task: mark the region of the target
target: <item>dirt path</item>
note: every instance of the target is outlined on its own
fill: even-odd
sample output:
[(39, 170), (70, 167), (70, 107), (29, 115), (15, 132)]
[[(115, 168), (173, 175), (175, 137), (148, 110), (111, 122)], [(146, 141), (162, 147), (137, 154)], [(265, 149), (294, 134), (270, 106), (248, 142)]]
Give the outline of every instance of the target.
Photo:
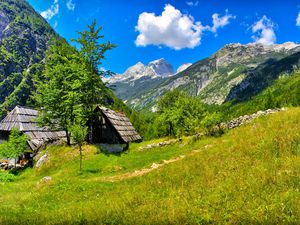
[[(177, 162), (177, 161), (181, 160), (187, 156), (191, 156), (201, 151), (202, 150), (192, 150), (192, 151), (184, 155), (181, 155), (175, 158), (167, 160), (163, 160), (163, 162), (158, 164), (156, 163), (154, 163), (150, 166), (152, 167), (145, 168), (131, 172), (126, 173), (117, 175), (104, 177), (100, 178), (98, 178), (94, 179), (98, 181), (109, 182), (116, 182), (135, 177), (141, 176), (151, 172), (155, 170), (171, 163)], [(208, 145), (203, 148), (206, 149), (212, 146)]]

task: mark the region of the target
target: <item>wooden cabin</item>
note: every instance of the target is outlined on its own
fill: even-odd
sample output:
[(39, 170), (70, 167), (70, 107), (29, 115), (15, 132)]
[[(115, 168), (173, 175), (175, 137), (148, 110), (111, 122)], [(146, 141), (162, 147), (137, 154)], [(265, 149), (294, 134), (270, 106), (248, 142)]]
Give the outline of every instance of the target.
[(92, 132), (92, 139), (93, 143), (116, 144), (125, 144), (127, 145), (131, 142), (137, 142), (142, 140), (141, 136), (137, 132), (129, 120), (124, 113), (114, 111), (105, 107), (97, 106), (94, 112)]
[(10, 132), (13, 128), (16, 128), (26, 135), (28, 138), (28, 145), (30, 149), (34, 152), (36, 152), (47, 143), (59, 140), (65, 139), (65, 131), (53, 131), (46, 127), (39, 127), (36, 121), (38, 115), (38, 111), (28, 108), (17, 106), (0, 122), (0, 143), (8, 139)]

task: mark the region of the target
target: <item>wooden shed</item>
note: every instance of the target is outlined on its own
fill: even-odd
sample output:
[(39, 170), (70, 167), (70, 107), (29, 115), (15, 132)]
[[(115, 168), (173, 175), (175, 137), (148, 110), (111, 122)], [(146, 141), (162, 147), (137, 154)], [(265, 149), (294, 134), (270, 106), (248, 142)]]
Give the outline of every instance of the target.
[(35, 121), (38, 115), (38, 111), (28, 108), (17, 106), (0, 122), (0, 144), (4, 140), (8, 140), (10, 132), (13, 128), (16, 128), (26, 135), (28, 138), (28, 144), (31, 150), (35, 152), (47, 143), (63, 139), (65, 139), (65, 131), (53, 131), (46, 127), (39, 127), (36, 121)]
[(93, 124), (92, 133), (92, 140), (94, 143), (117, 144), (127, 144), (131, 142), (137, 142), (142, 140), (141, 136), (137, 132), (129, 120), (124, 113), (114, 111), (110, 109), (101, 106), (97, 106), (94, 112)]

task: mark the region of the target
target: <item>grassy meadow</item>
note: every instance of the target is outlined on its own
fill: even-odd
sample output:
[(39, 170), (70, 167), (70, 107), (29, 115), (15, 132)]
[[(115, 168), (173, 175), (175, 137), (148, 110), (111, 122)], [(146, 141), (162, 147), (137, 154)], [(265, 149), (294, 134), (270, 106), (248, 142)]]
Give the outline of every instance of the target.
[[(197, 139), (187, 137), (173, 145), (140, 151), (139, 148), (150, 143), (163, 141), (162, 139), (131, 145), (129, 151), (121, 154), (102, 154), (97, 146), (84, 146), (83, 172), (79, 173), (79, 154), (76, 147), (50, 147), (43, 152), (48, 151), (50, 159), (40, 168), (29, 168), (13, 178), (13, 181), (0, 181), (0, 224), (300, 224), (300, 108), (293, 108), (286, 111), (257, 119), (252, 123), (227, 132), (222, 137)], [(144, 168), (150, 168), (153, 163), (159, 164), (182, 155), (179, 160), (164, 165), (140, 176), (126, 177), (125, 175)], [(40, 180), (47, 175), (53, 179), (47, 183)], [(117, 176), (116, 180), (108, 181), (107, 178)], [(6, 176), (6, 172), (0, 172), (0, 178)]]

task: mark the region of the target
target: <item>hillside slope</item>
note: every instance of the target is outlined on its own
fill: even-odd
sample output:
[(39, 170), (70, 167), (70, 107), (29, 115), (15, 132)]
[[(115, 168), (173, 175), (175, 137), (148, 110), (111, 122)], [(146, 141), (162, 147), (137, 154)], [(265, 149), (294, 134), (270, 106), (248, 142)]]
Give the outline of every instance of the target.
[(24, 0), (8, 0), (4, 1), (0, 1), (0, 86), (0, 106), (2, 114), (8, 108), (17, 104), (23, 105), (26, 104), (33, 89), (33, 75), (41, 72), (42, 68), (40, 62), (44, 59), (45, 53), (49, 45), (51, 40), (59, 38), (55, 32), (43, 18)]
[[(0, 194), (0, 223), (45, 224), (71, 223), (86, 224), (244, 224), (298, 224), (300, 220), (300, 197), (299, 193), (300, 171), (300, 129), (299, 124), (300, 108), (294, 108), (287, 111), (257, 119), (252, 123), (230, 131), (222, 137), (202, 140), (188, 139), (168, 147), (150, 149), (145, 151), (139, 151), (139, 147), (148, 143), (142, 143), (131, 147), (129, 152), (119, 155), (96, 154), (96, 147), (85, 146), (84, 161), (84, 170), (82, 174), (78, 173), (78, 153), (76, 149), (60, 148), (49, 148), (50, 160), (40, 169), (28, 169), (13, 182), (6, 182), (1, 185)], [(104, 182), (102, 178), (119, 175), (158, 163), (185, 153), (186, 157), (168, 164), (142, 176), (113, 182)], [(52, 180), (48, 182), (40, 182), (44, 176), (51, 176)], [(194, 150), (198, 150), (195, 154), (187, 155)]]
[[(299, 69), (299, 53), (291, 56), (284, 59), (284, 61), (291, 61), (292, 63), (288, 63), (284, 62), (280, 65), (272, 69), (271, 67), (269, 71), (266, 71), (263, 83), (261, 80), (260, 82), (265, 89), (255, 95), (250, 98), (252, 99), (247, 99), (247, 89), (254, 90), (256, 87), (250, 86), (245, 90), (240, 91), (238, 96), (240, 96), (233, 101), (230, 101), (216, 108), (218, 110), (222, 112), (225, 120), (228, 120), (242, 115), (249, 114), (256, 112), (260, 110), (264, 110), (272, 108), (291, 107), (291, 106), (296, 107), (300, 105), (300, 70), (294, 68), (293, 69), (291, 65), (295, 66)], [(280, 74), (278, 71), (290, 69), (288, 67), (292, 70), (290, 71), (295, 70), (288, 75), (286, 74)], [(252, 79), (260, 79), (253, 76)]]

